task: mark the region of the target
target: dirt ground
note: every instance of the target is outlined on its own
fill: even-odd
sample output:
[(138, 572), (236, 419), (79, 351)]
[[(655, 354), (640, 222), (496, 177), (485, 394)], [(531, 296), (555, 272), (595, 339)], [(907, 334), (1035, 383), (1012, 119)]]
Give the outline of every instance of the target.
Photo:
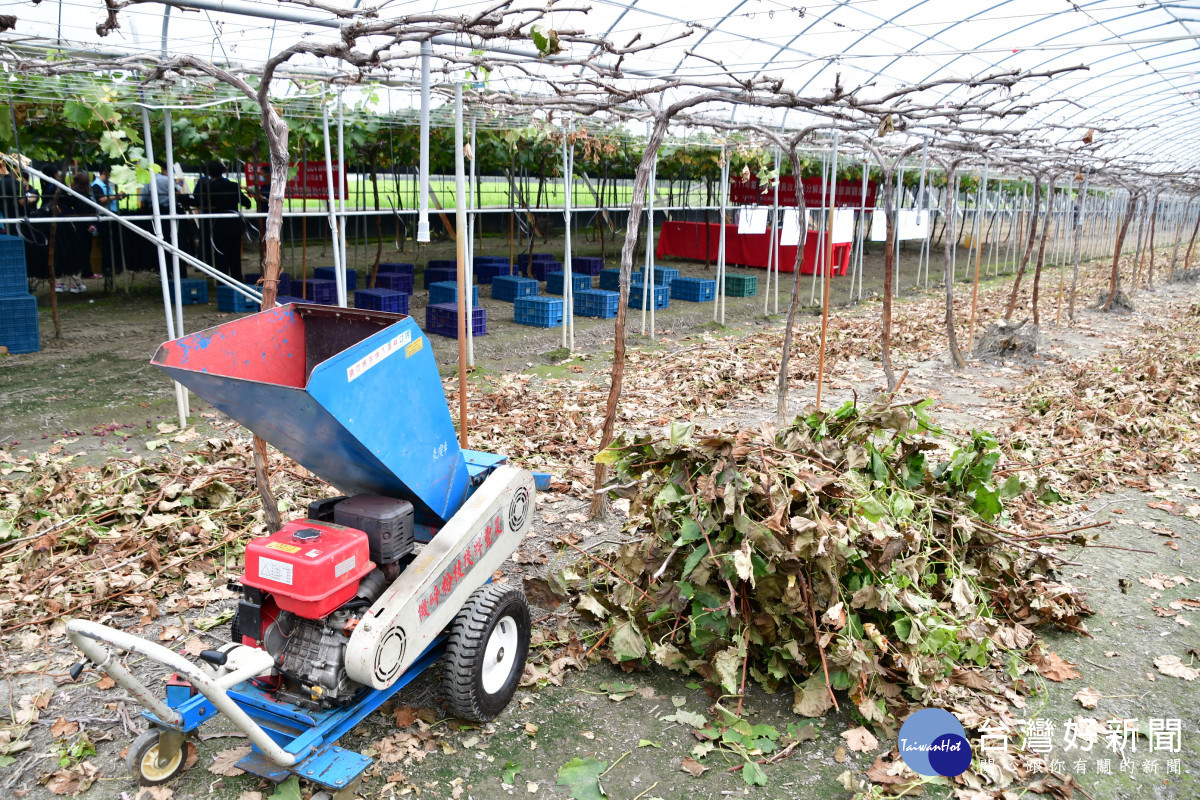
[[(1087, 623), (1092, 636), (1049, 633), (1049, 647), (1078, 666), (1080, 678), (1044, 685), (1023, 711), (1027, 717), (1051, 721), (1055, 757), (1091, 800), (1200, 797), (1200, 694), (1195, 683), (1157, 673), (1154, 658), (1199, 646), (1200, 521), (1181, 510), (1200, 502), (1200, 471), (1186, 471), (1154, 486), (1154, 491), (1099, 495), (1058, 507), (1057, 527), (1109, 521), (1098, 542), (1125, 549), (1069, 547), (1063, 578), (1086, 589), (1096, 614)], [(667, 719), (678, 706), (704, 714), (712, 699), (691, 679), (661, 670), (627, 674), (601, 661), (554, 684), (523, 690), (502, 717), (482, 729), (460, 728), (439, 714), (415, 725), (416, 744), (398, 739), (394, 711), (437, 708), (437, 669), (431, 670), (341, 741), (341, 745), (379, 756), (380, 762), (360, 793), (364, 797), (416, 796), (441, 798), (568, 797), (555, 783), (559, 768), (571, 758), (593, 756), (608, 763), (601, 784), (612, 799), (847, 797), (838, 774), (864, 771), (890, 742), (873, 752), (845, 753), (841, 734), (859, 724), (844, 713), (814, 721), (814, 737), (768, 771), (768, 785), (753, 789), (710, 757), (710, 771), (696, 779), (679, 768), (696, 741), (686, 727)], [(74, 446), (96, 457), (124, 451), (145, 453), (143, 440), (174, 413), (169, 386), (146, 364), (163, 326), (155, 286), (129, 297), (64, 296), (64, 343), (44, 339), (43, 353), (0, 360), (0, 412), (7, 421), (0, 437), (18, 452), (40, 448), (74, 430)], [(12, 710), (29, 694), (49, 693), (28, 748), (0, 770), (0, 790), (32, 798), (53, 797), (39, 779), (58, 768), (61, 750), (49, 733), (59, 717), (79, 725), (96, 747), (97, 782), (83, 796), (105, 800), (136, 795), (120, 756), (140, 726), (136, 709), (118, 690), (102, 689), (94, 672), (77, 684), (65, 681), (65, 669), (76, 657), (59, 637), (30, 649), (16, 634), (1, 640), (9, 670), (0, 700)], [(1084, 311), (1075, 327), (1043, 325), (1040, 359), (1025, 365), (976, 364), (955, 371), (944, 356), (906, 364), (905, 392), (935, 399), (937, 420), (953, 431), (982, 427), (1002, 434), (1024, 411), (1006, 396), (1013, 387), (1072, 362), (1086, 362), (1108, 347), (1117, 347), (1155, 317), (1142, 309), (1125, 318)], [(576, 347), (593, 357), (563, 362), (558, 332), (492, 324), (505, 305), (485, 297), (490, 335), (477, 341), (478, 381), (504, 371), (530, 371), (545, 380), (571, 378), (603, 386), (612, 331), (609, 321), (577, 320)], [(1064, 745), (1065, 722), (1081, 718), (1109, 719), (1180, 719), (1180, 750), (1151, 752), (1144, 737), (1122, 758), (1100, 741), (1086, 751)], [(221, 776), (209, 769), (215, 757), (243, 743), (218, 725), (200, 746), (199, 763), (173, 786), (174, 796), (259, 800), (273, 791), (253, 776)], [(570, 496), (542, 495), (529, 551), (569, 530), (580, 534), (589, 551), (621, 538), (619, 513), (602, 523), (580, 521), (585, 502)], [(153, 637), (164, 625), (181, 624), (208, 646), (225, 641), (230, 596), (214, 588), (208, 604), (175, 621), (164, 599), (165, 616), (146, 627), (130, 616), (106, 620)], [(684, 348), (711, 326), (711, 307), (676, 303), (659, 317), (666, 330), (655, 340), (636, 343), (668, 352)], [(864, 358), (839, 365), (826, 388), (831, 402), (882, 389), (878, 364)], [(763, 317), (762, 298), (730, 299), (727, 335), (781, 327), (779, 317)], [(791, 714), (790, 700), (753, 691), (746, 700), (749, 720), (778, 727), (807, 722)], [(534, 608), (545, 649), (557, 644), (576, 623), (566, 608)], [(774, 397), (763, 396), (710, 422), (750, 426), (773, 418)], [(1152, 296), (1155, 307), (1185, 307), (1198, 299), (1195, 285), (1162, 287)], [(225, 319), (212, 308), (187, 308), (188, 331)], [(813, 399), (815, 388), (794, 386), (788, 407), (796, 413)], [(1098, 706), (1088, 711), (1073, 697), (1087, 686), (1099, 692)], [(507, 579), (542, 571), (546, 567), (511, 564)], [(453, 364), (453, 340), (435, 348), (441, 364)], [(1168, 617), (1153, 611), (1177, 600), (1190, 600)], [(926, 796), (949, 797), (948, 787), (930, 782)], [(704, 274), (703, 265), (677, 265), (687, 274)], [(877, 315), (878, 305), (870, 304), (851, 313)], [(631, 314), (631, 331), (639, 330), (638, 314)], [(198, 415), (201, 430), (215, 421)]]

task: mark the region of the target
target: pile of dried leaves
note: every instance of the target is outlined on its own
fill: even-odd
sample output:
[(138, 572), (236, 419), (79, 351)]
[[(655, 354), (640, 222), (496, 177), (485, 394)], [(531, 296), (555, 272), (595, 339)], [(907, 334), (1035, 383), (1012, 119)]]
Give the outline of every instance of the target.
[[(96, 615), (119, 608), (138, 608), (152, 619), (159, 615), (158, 596), (170, 587), (187, 586), (193, 592), (224, 584), (226, 568), (240, 556), (244, 541), (265, 531), (254, 478), (250, 440), (246, 436), (201, 438), (194, 430), (179, 432), (172, 425), (161, 425), (162, 439), (148, 443), (163, 454), (159, 457), (111, 458), (99, 467), (81, 464), (59, 444), (28, 459), (0, 460), (0, 634), (76, 614)], [(275, 491), (285, 512), (329, 491), (326, 485), (278, 453), (271, 458)]]
[(1000, 451), (994, 438), (982, 432), (950, 446), (926, 417), (926, 404), (894, 404), (887, 394), (865, 409), (850, 403), (831, 413), (812, 412), (778, 433), (768, 428), (698, 436), (691, 425), (673, 425), (667, 438), (621, 439), (599, 457), (613, 465), (619, 487), (633, 491), (630, 524), (640, 534), (614, 552), (609, 571), (590, 570), (584, 561), (575, 570), (579, 609), (607, 621), (611, 658), (629, 668), (652, 663), (700, 676), (719, 689), (720, 703), (730, 707), (752, 679), (770, 692), (791, 689), (796, 714), (820, 716), (838, 704), (836, 692), (844, 692), (861, 720), (894, 739), (896, 722), (920, 706), (949, 705), (970, 721), (996, 718), (987, 696), (1018, 697), (1031, 691), (1022, 675), (1034, 668), (1056, 669), (1055, 656), (1044, 656), (1031, 629), (1045, 623), (1083, 632), (1088, 608), (1080, 592), (1051, 578), (1053, 553), (1037, 539), (1007, 528), (1006, 499), (1032, 501), (1046, 486), (995, 473)]

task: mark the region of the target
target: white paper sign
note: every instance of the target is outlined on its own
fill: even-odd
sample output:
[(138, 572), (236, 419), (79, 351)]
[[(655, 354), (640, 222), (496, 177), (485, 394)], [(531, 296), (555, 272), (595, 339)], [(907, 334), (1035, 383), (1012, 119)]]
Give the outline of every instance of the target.
[(766, 232), (768, 217), (768, 209), (764, 207), (750, 207), (740, 209), (738, 220), (738, 234), (762, 234)]
[(854, 221), (854, 211), (851, 209), (835, 209), (833, 215), (832, 230), (831, 228), (832, 243), (837, 244), (851, 243), (853, 241)]
[(784, 210), (780, 243), (781, 246), (798, 246), (800, 242), (800, 233), (801, 235), (799, 210), (794, 208), (785, 208)]
[(886, 216), (884, 210), (880, 208), (875, 208), (871, 215), (871, 224), (869, 236), (870, 241), (877, 242), (886, 241)]
[(926, 239), (929, 234), (929, 213), (923, 209), (903, 209), (898, 212), (897, 235), (900, 240)]

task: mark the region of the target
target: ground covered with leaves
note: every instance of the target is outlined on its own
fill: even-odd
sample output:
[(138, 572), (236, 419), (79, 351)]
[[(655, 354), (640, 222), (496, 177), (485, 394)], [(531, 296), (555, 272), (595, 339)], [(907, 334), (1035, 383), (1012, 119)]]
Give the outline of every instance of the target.
[[(1082, 666), (1060, 657), (1099, 632), (1086, 607), (1105, 607), (1111, 574), (1143, 592), (1151, 622), (1168, 622), (1181, 635), (1146, 653), (1144, 671), (1186, 687), (1199, 675), (1189, 651), (1187, 567), (1138, 570), (1129, 538), (1113, 539), (1095, 517), (1098, 492), (1149, 493), (1156, 522), (1139, 518), (1137, 532), (1158, 539), (1161, 550), (1192, 558), (1184, 531), (1200, 513), (1197, 490), (1163, 488), (1195, 465), (1200, 368), (1194, 353), (1200, 322), (1184, 287), (1172, 287), (1149, 314), (1145, 298), (1121, 334), (1091, 310), (1036, 357), (1009, 370), (976, 363), (961, 374), (946, 367), (938, 297), (914, 296), (897, 306), (894, 361), (914, 368), (902, 396), (879, 395), (877, 305), (830, 320), (828, 413), (804, 411), (816, 373), (817, 324), (802, 320), (792, 363), (792, 425), (770, 427), (781, 334), (777, 323), (650, 342), (630, 355), (616, 448), (608, 453), (626, 497), (606, 522), (584, 516), (606, 389), (604, 353), (583, 353), (542, 371), (480, 372), (471, 385), (472, 445), (556, 474), (556, 491), (540, 498), (538, 528), (500, 579), (525, 578), (537, 604), (534, 656), (518, 703), (495, 725), (472, 731), (444, 718), (432, 694), (404, 699), (356, 732), (349, 744), (377, 756), (370, 796), (667, 797), (764, 785), (763, 792), (793, 793), (796, 772), (823, 776), (817, 796), (940, 793), (981, 800), (1028, 788), (1068, 798), (1089, 779), (1028, 752), (981, 762), (955, 783), (920, 780), (895, 759), (895, 727), (911, 709), (937, 704), (953, 709), (972, 730), (1022, 731), (1022, 708), (1046, 701), (1045, 683), (1078, 680)], [(0, 617), (9, 714), (0, 728), (0, 787), (19, 796), (136, 794), (117, 758), (137, 727), (136, 708), (98, 677), (72, 685), (64, 673), (76, 657), (62, 635), (65, 618), (80, 616), (119, 625), (193, 653), (224, 640), (232, 600), (223, 583), (239, 572), (243, 543), (265, 529), (255, 500), (248, 436), (214, 418), (191, 430), (162, 426), (149, 451), (90, 463), (74, 455), (71, 436), (33, 454), (0, 451)], [(292, 782), (275, 790), (234, 774), (235, 748), (217, 731), (196, 776), (155, 797), (208, 795), (295, 800), (310, 790)], [(288, 518), (330, 489), (306, 471), (275, 454), (272, 478)], [(1070, 706), (1126, 703), (1097, 679)], [(994, 319), (1008, 291), (997, 283), (980, 294), (980, 320)], [(637, 710), (607, 727), (586, 719), (613, 715), (609, 707)], [(1109, 558), (1099, 584), (1083, 564)], [(1105, 269), (1100, 264), (1084, 283), (1090, 297)], [(983, 424), (963, 411), (974, 402), (985, 407)], [(1102, 742), (1105, 720), (1083, 726)], [(578, 610), (558, 602), (569, 592)]]

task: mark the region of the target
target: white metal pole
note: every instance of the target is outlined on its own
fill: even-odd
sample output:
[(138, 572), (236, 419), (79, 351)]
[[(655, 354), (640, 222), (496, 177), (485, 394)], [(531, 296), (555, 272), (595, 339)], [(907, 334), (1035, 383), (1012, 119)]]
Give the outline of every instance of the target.
[[(817, 283), (821, 274), (819, 265), (822, 261), (826, 242), (825, 232), (826, 228), (825, 219), (825, 214), (827, 206), (829, 181), (828, 174), (828, 163), (822, 154), (822, 165), (821, 172), (822, 186), (821, 195), (822, 199), (817, 221), (818, 227), (818, 238), (815, 249), (813, 277), (810, 288), (810, 305), (815, 304), (817, 295)], [(800, 261), (803, 265), (803, 255)], [(800, 223), (806, 225), (805, 220)], [(807, 239), (807, 234), (802, 238)]]
[[(730, 155), (727, 147), (723, 145), (722, 151), (720, 202), (718, 259), (717, 268), (719, 280), (719, 285), (714, 308), (714, 319), (724, 326), (725, 314), (724, 284), (726, 279), (726, 219), (728, 204), (730, 173)], [(719, 320), (717, 310), (719, 306)]]
[[(646, 336), (647, 328), (647, 312), (651, 303), (652, 294), (655, 283), (655, 275), (653, 255), (654, 241), (654, 206), (656, 190), (657, 152), (651, 166), (646, 205), (647, 220), (645, 264), (643, 271), (643, 287), (641, 325), (641, 334)], [(647, 141), (651, 136), (651, 126), (647, 124)], [(650, 336), (654, 336), (653, 325), (653, 320), (651, 320)]]
[[(477, 119), (472, 112), (470, 130), (470, 162), (469, 189), (466, 201), (467, 208), (470, 209), (466, 245), (466, 284), (470, 289), (465, 298), (468, 319), (473, 320), (473, 288), (475, 284), (473, 261), (475, 256), (474, 243), (474, 236), (477, 214), (475, 210), (476, 194), (476, 127)], [(467, 325), (466, 330), (467, 354), (467, 365), (474, 368), (473, 325)]]
[(772, 264), (774, 267), (775, 291), (775, 309), (774, 313), (778, 313), (778, 292), (779, 274), (778, 251), (779, 229), (778, 223), (779, 205), (779, 187), (781, 156), (780, 148), (774, 147), (774, 168), (776, 179), (773, 194), (769, 243), (768, 250), (767, 281), (767, 290), (764, 296), (764, 316), (768, 313), (770, 306)]
[[(322, 100), (322, 118), (328, 198), (327, 202), (329, 227), (331, 232), (331, 241), (334, 260), (335, 281), (343, 281), (339, 285), (344, 286), (344, 264), (341, 257), (339, 229), (332, 163), (332, 153), (329, 128), (328, 106), (323, 95)], [(339, 305), (344, 301), (339, 292)], [(313, 298), (305, 298), (311, 302)]]
[(342, 263), (336, 273), (338, 297), (338, 306), (347, 307), (347, 286), (348, 254), (346, 230), (347, 226), (346, 209), (346, 168), (344, 138), (344, 112), (343, 93), (339, 89), (338, 98), (338, 144), (339, 158), (338, 193), (340, 213), (338, 232)]
[(421, 98), (419, 124), (419, 185), (417, 243), (430, 243), (429, 209), (428, 205), (429, 183), (429, 132), (430, 100), (430, 61), (432, 53), (432, 43), (427, 39), (421, 42)]
[(562, 334), (562, 347), (568, 348), (568, 352), (573, 353), (573, 337), (570, 331), (570, 323), (566, 311), (568, 307), (573, 309), (573, 298), (571, 220), (572, 209), (571, 186), (571, 147), (567, 140), (566, 130), (564, 125), (561, 153), (562, 157), (564, 194), (563, 205), (563, 213), (565, 225), (563, 265), (563, 298), (564, 308)]
[[(168, 198), (168, 211), (170, 222), (171, 246), (178, 249), (177, 201), (174, 189), (174, 169), (172, 119), (170, 109), (164, 109), (164, 130), (165, 138), (164, 145), (166, 160), (166, 170), (172, 189)], [(177, 254), (172, 253), (172, 273), (175, 284), (175, 319), (177, 336), (182, 337), (185, 333), (183, 321), (181, 278), (180, 271), (180, 261)], [(177, 384), (183, 400), (185, 414), (190, 414), (190, 402), (188, 390), (181, 384)]]
[[(152, 211), (154, 232), (159, 241), (156, 248), (159, 266), (159, 271), (167, 330), (170, 339), (177, 338), (176, 329), (169, 288), (170, 284), (167, 272), (166, 254), (162, 245), (163, 233), (156, 178), (153, 171), (154, 160), (152, 136), (148, 109), (143, 104), (142, 113), (144, 140), (144, 148), (150, 172), (150, 196)], [(186, 402), (182, 386), (176, 382), (175, 391), (178, 415), (181, 429), (187, 426), (187, 415)], [(174, 285), (177, 293), (181, 291), (179, 282)]]

